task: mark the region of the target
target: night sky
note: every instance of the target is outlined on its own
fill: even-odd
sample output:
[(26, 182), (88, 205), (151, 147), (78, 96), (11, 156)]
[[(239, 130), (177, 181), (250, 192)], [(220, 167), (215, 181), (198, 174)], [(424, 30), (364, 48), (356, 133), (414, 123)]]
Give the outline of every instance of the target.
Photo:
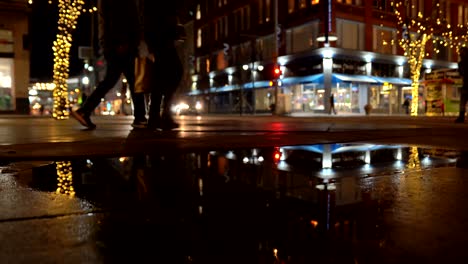
[[(56, 4), (48, 4), (47, 1), (34, 1), (30, 19), (30, 28), (29, 32), (30, 36), (31, 66), (30, 71), (31, 82), (51, 82), (53, 74), (53, 54), (52, 50), (53, 42), (56, 38), (57, 26), (57, 19), (58, 13)], [(90, 13), (85, 13), (80, 16), (77, 29), (73, 34), (74, 40), (72, 44), (71, 56), (70, 77), (78, 75), (81, 71), (83, 67), (83, 62), (78, 57), (78, 46), (89, 46), (91, 37), (90, 22)]]

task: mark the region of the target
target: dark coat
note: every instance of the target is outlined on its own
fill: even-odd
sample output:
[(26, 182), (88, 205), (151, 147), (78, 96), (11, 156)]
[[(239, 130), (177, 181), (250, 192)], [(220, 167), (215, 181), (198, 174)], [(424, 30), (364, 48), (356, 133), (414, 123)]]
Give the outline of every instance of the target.
[(468, 49), (466, 48), (461, 48), (460, 52), (460, 56), (461, 58), (458, 64), (458, 69), (461, 76), (463, 80), (463, 84), (462, 88), (465, 90), (468, 90)]
[(166, 1), (144, 0), (143, 17), (143, 28), (146, 41), (151, 51), (156, 47), (172, 46), (174, 40), (178, 39), (178, 11), (180, 7), (180, 1), (176, 0)]
[(99, 12), (100, 12), (100, 43), (105, 53), (120, 51), (128, 49), (135, 53), (139, 42), (139, 23), (137, 10), (135, 0), (100, 0)]

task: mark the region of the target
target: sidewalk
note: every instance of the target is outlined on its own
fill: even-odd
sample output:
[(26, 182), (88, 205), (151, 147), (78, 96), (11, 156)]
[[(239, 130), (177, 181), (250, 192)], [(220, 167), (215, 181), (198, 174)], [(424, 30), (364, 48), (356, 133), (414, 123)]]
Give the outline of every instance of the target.
[(313, 116), (268, 116), (204, 115), (200, 116), (181, 116), (176, 118), (181, 125), (180, 130), (161, 132), (131, 129), (132, 116), (93, 116), (93, 120), (98, 126), (96, 130), (85, 130), (75, 119), (60, 120), (44, 117), (20, 116), (0, 116), (0, 159), (42, 159), (62, 157), (72, 157), (82, 155), (129, 155), (143, 151), (200, 148), (222, 148), (289, 145), (321, 143), (386, 140), (390, 143), (403, 141), (452, 147), (468, 147), (468, 141), (461, 140), (468, 132), (468, 127), (464, 124), (453, 124), (453, 117), (368, 116), (321, 115)]

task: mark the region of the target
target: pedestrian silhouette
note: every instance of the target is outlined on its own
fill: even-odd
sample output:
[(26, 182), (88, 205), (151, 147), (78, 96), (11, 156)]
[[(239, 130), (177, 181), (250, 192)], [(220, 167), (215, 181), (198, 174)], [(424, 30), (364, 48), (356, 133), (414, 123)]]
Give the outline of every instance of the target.
[(122, 74), (124, 74), (128, 82), (129, 87), (133, 103), (133, 109), (134, 121), (132, 126), (136, 128), (143, 128), (147, 126), (146, 113), (144, 97), (144, 93), (135, 93), (134, 86), (135, 79), (134, 66), (134, 61), (137, 55), (137, 48), (139, 41), (138, 15), (135, 1), (131, 0), (100, 0), (99, 5), (100, 14), (102, 19), (102, 28), (100, 28), (100, 42), (107, 65), (106, 74), (104, 78), (79, 109), (71, 111), (71, 116), (77, 120), (84, 126), (93, 130), (96, 126), (90, 119), (91, 114), (97, 106), (101, 103), (101, 99), (116, 85)]
[(462, 84), (460, 96), (459, 111), (459, 115), (455, 121), (457, 123), (464, 123), (465, 118), (466, 106), (468, 99), (468, 49), (467, 47), (464, 47), (460, 48), (460, 60), (458, 64), (458, 68), (459, 72), (462, 77), (463, 84)]
[(179, 127), (179, 124), (174, 121), (170, 110), (173, 97), (182, 79), (183, 73), (183, 67), (176, 48), (176, 40), (180, 39), (181, 35), (181, 27), (178, 26), (178, 4), (176, 0), (164, 2), (164, 8), (161, 7), (160, 1), (150, 0), (141, 0), (140, 7), (143, 5), (143, 22), (144, 38), (148, 46), (149, 52), (153, 54), (155, 59), (152, 76), (153, 76), (151, 91), (150, 104), (148, 116), (148, 128), (154, 130), (158, 129), (169, 130)]
[(410, 100), (407, 98), (405, 98), (403, 105), (402, 105), (405, 111), (405, 114), (409, 114), (409, 112)]
[(333, 93), (330, 97), (330, 109), (329, 114), (333, 113), (332, 112), (332, 110), (335, 115), (337, 114), (335, 107), (334, 97)]

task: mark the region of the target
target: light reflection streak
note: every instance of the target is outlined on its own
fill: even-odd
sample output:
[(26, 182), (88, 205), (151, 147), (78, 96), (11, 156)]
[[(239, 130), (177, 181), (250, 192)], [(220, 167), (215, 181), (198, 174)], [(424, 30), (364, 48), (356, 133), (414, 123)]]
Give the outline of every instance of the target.
[(60, 162), (56, 162), (57, 178), (58, 182), (57, 183), (58, 187), (57, 188), (56, 193), (61, 194), (69, 195), (70, 196), (74, 196), (75, 192), (73, 187), (72, 174), (72, 169), (71, 162), (69, 161), (58, 161)]

